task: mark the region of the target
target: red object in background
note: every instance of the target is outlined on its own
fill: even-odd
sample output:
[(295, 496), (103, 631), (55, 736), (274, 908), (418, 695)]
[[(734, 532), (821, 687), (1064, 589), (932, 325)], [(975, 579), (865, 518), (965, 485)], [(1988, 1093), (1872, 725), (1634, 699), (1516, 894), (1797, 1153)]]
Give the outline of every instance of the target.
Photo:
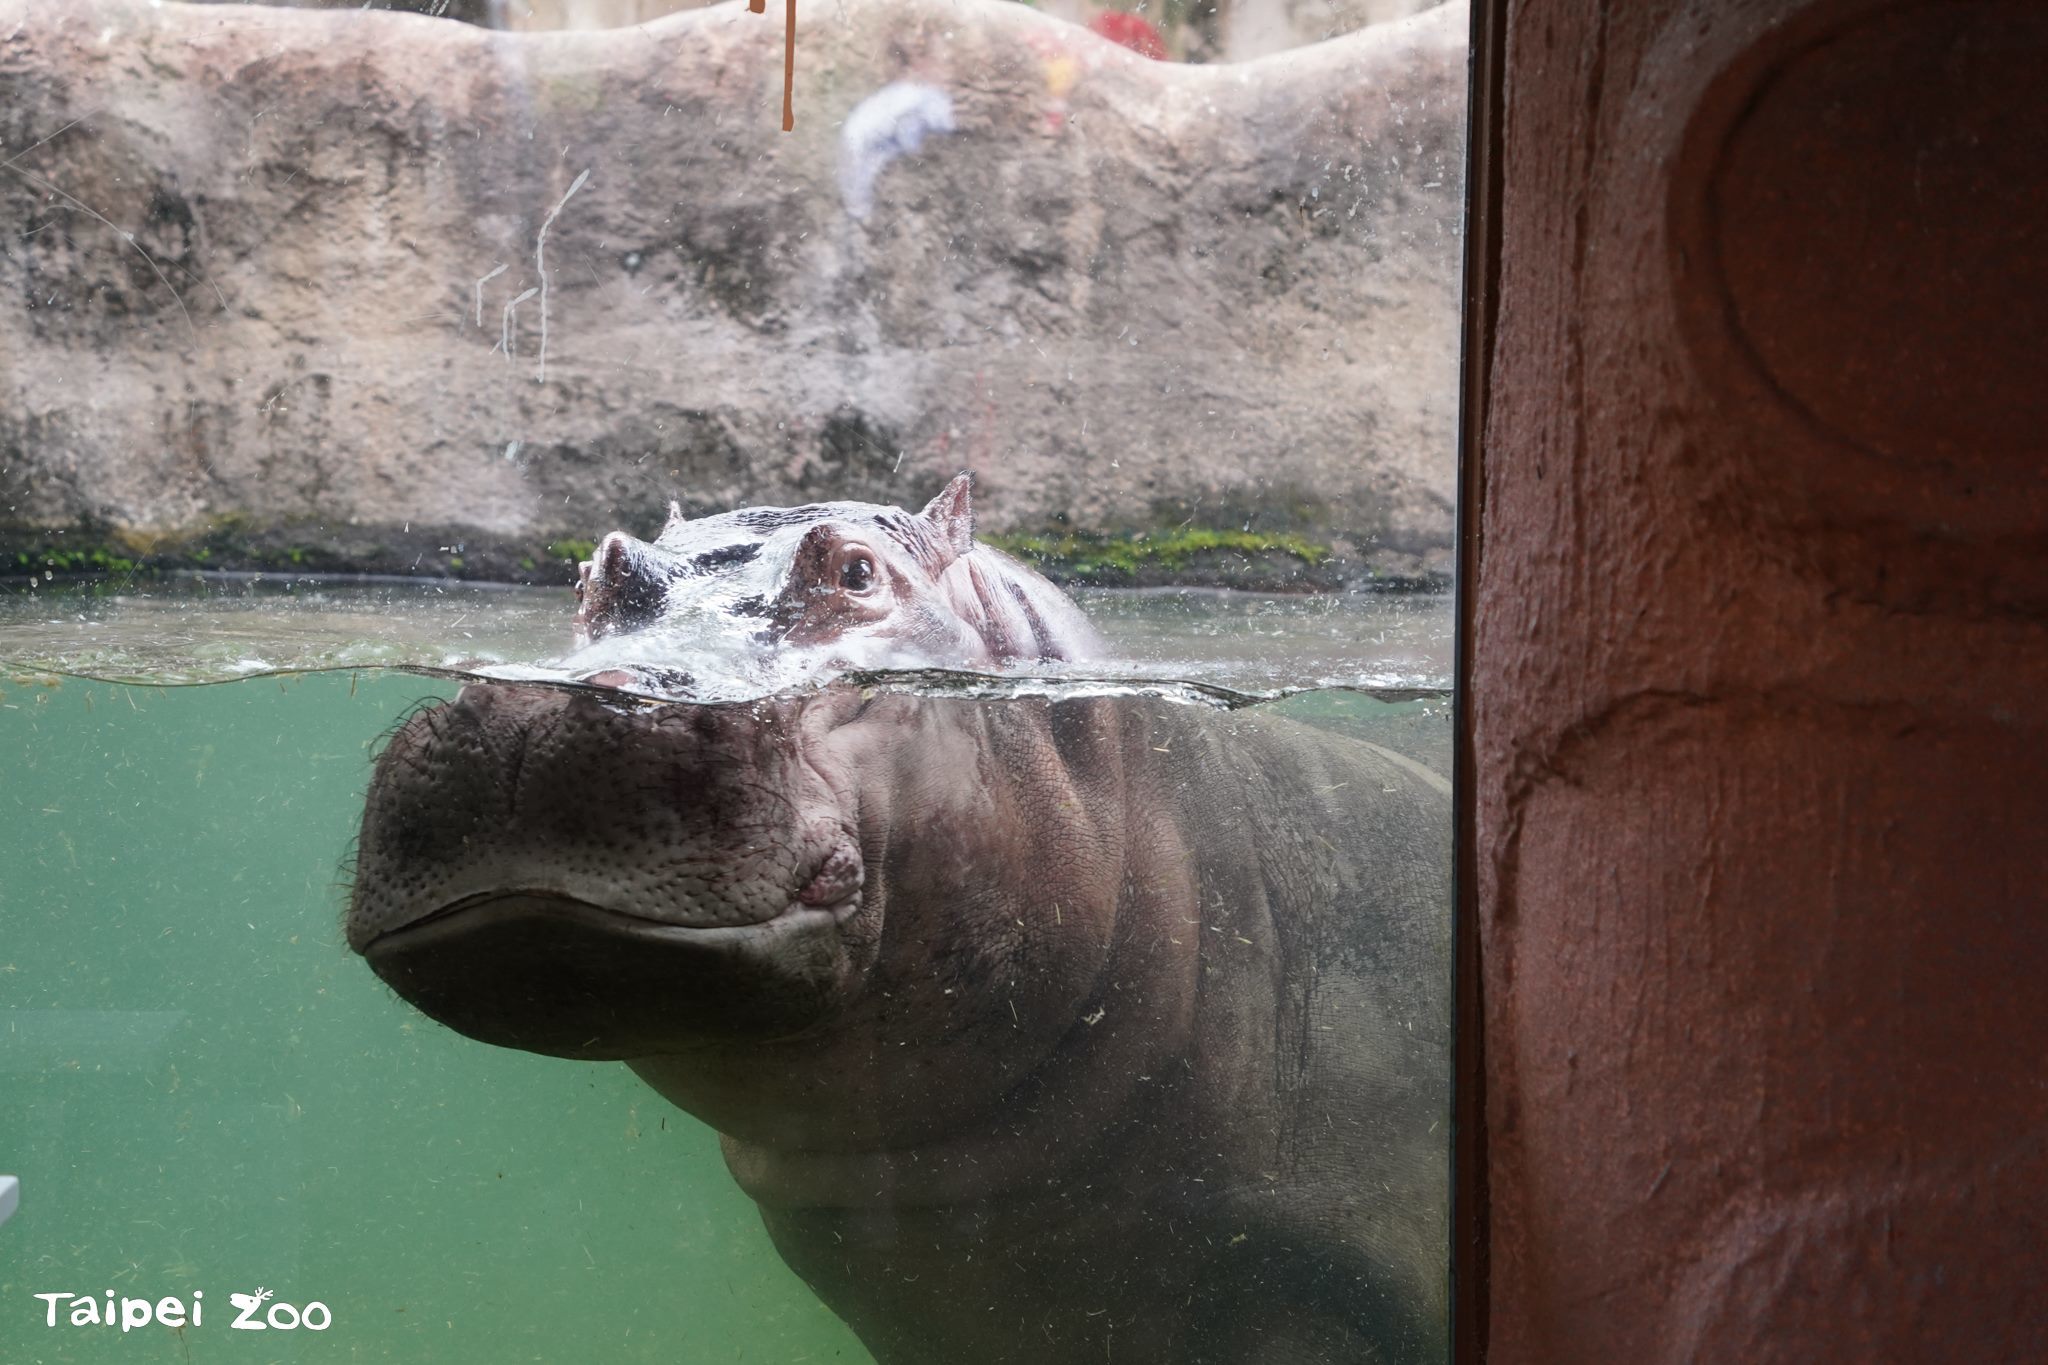
[(1117, 11), (1106, 11), (1097, 15), (1087, 26), (1091, 32), (1151, 59), (1166, 60), (1168, 55), (1162, 36), (1150, 22), (1135, 14)]

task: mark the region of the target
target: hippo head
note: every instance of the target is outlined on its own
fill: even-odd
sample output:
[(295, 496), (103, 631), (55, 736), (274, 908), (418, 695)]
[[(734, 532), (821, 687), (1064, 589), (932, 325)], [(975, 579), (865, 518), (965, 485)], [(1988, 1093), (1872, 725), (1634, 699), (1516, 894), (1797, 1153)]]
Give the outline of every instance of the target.
[[(1054, 746), (1005, 712), (840, 682), (761, 694), (761, 679), (814, 680), (813, 666), (885, 661), (968, 668), (1075, 654), (1094, 639), (1079, 611), (1044, 579), (971, 539), (966, 481), (957, 480), (919, 514), (853, 502), (672, 520), (652, 545), (609, 534), (582, 573), (572, 673), (597, 687), (480, 683), (402, 723), (379, 758), (365, 805), (346, 929), (348, 941), (396, 991), (438, 1020), (485, 1042), (584, 1058), (693, 1058), (663, 1090), (731, 1134), (762, 1123), (797, 1132), (835, 1109), (819, 1097), (860, 1070), (833, 1053), (802, 1074), (766, 1071), (755, 1048), (828, 1033), (869, 1058), (878, 1030), (930, 1028), (913, 1000), (950, 1010), (947, 986), (1009, 976), (1022, 913), (1010, 900), (1021, 885), (1072, 910), (1088, 901), (1087, 816), (1068, 791), (1022, 822), (987, 781), (990, 770), (1046, 771)], [(1096, 969), (1082, 953), (1068, 978), (1020, 986), (1003, 1029), (1030, 1025), (1036, 988), (1067, 997), (1090, 988)], [(663, 670), (687, 670), (693, 687), (659, 702), (608, 685), (658, 678)], [(752, 688), (736, 699), (701, 700), (702, 680), (740, 675)], [(793, 1087), (784, 1110), (760, 1099), (772, 1083)], [(750, 1097), (740, 1110), (724, 1104), (721, 1076)], [(859, 1113), (893, 1111), (868, 1091)], [(803, 669), (777, 670), (790, 653), (804, 655)]]
[(349, 941), (389, 983), (432, 1016), (483, 1040), (561, 1055), (629, 1056), (687, 1037), (791, 1033), (814, 1020), (859, 962), (840, 932), (859, 907), (866, 872), (853, 797), (822, 770), (802, 722), (806, 703), (792, 700), (647, 708), (541, 685), (468, 685), (454, 703), (420, 712), (399, 729), (380, 758), (365, 811), (347, 929)]
[(574, 652), (562, 664), (573, 676), (623, 687), (703, 700), (764, 695), (846, 669), (941, 667), (969, 669), (1079, 657), (1093, 638), (1071, 603), (1023, 566), (975, 543), (968, 475), (958, 476), (918, 514), (875, 504), (840, 502), (788, 508), (758, 507), (689, 520), (674, 503), (662, 532), (650, 544), (616, 530), (604, 538), (579, 573)]

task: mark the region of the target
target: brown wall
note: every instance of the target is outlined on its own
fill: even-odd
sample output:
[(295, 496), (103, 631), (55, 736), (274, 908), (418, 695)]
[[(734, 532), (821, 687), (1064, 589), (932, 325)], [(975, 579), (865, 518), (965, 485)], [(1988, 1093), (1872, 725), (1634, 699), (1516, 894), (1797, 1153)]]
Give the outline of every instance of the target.
[(1467, 678), (1484, 1041), (1483, 1210), (1472, 1208), (1490, 1283), (1482, 1326), (1495, 1362), (2043, 1360), (2048, 1347), (2048, 723), (2048, 5), (1554, 0), (1496, 8), (1503, 76), (1482, 153), (1476, 428), (1483, 431), (1467, 556), (1476, 583)]

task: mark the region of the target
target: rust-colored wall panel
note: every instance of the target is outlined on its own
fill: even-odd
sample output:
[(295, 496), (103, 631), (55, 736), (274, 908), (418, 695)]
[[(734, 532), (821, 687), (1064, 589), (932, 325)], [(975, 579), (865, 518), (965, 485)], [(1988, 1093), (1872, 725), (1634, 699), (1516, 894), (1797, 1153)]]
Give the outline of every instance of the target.
[(2048, 6), (2028, 3), (1555, 2), (1506, 7), (1494, 263), (1468, 686), (1483, 977), (1491, 1359), (1498, 1362), (2048, 1360), (2048, 718), (2048, 83)]
[(1821, 428), (1868, 450), (1912, 462), (1932, 456), (1968, 467), (2038, 449), (2038, 433), (2048, 429), (2048, 387), (2040, 383), (2040, 357), (2019, 350), (2038, 336), (2040, 300), (2048, 299), (2048, 199), (2041, 181), (2041, 139), (2048, 136), (2048, 83), (2041, 82), (2031, 4), (1981, 3), (1917, 9), (1850, 26), (1790, 58), (1756, 89), (1716, 155), (1711, 180), (1712, 242), (1733, 321), (1771, 383)]

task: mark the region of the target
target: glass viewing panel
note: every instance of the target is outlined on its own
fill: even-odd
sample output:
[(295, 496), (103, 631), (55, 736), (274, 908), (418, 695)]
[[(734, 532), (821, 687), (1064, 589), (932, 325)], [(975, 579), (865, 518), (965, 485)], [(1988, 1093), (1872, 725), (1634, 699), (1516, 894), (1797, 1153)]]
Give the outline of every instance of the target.
[(282, 1361), (1433, 1362), (1449, 1357), (1452, 532), (1467, 15), (1463, 4), (1362, 3), (1305, 20), (1281, 0), (1120, 8), (978, 0), (854, 0), (797, 15), (627, 0), (271, 6), (0, 0), (0, 343), (0, 1360), (209, 1360), (228, 1342)]

